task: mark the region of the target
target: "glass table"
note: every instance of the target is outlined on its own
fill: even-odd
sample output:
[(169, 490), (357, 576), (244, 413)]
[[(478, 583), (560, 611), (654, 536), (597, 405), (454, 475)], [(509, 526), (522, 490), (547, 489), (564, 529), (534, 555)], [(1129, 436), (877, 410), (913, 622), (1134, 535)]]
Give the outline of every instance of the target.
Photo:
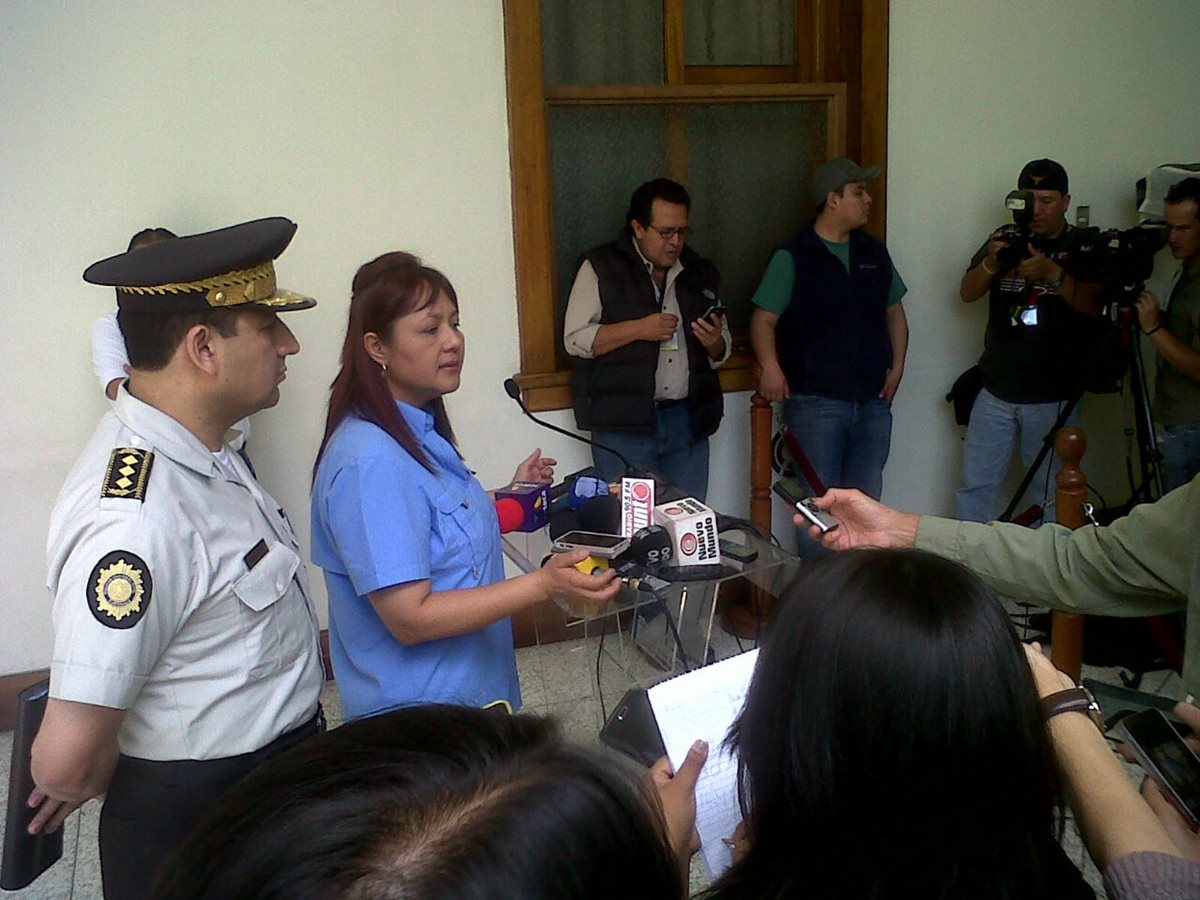
[[(573, 655), (574, 665), (587, 665), (599, 728), (612, 704), (631, 686), (645, 687), (704, 664), (723, 659), (756, 646), (763, 623), (799, 570), (800, 560), (748, 531), (729, 529), (720, 534), (722, 544), (739, 555), (755, 557), (743, 563), (722, 552), (722, 575), (702, 580), (673, 581), (656, 593), (624, 585), (616, 598), (601, 608), (584, 608), (557, 598), (570, 639), (582, 639), (584, 652)], [(534, 571), (550, 551), (551, 540), (545, 530), (527, 534), (511, 533), (502, 537), (505, 555), (522, 572)], [(670, 569), (657, 573), (666, 580)]]

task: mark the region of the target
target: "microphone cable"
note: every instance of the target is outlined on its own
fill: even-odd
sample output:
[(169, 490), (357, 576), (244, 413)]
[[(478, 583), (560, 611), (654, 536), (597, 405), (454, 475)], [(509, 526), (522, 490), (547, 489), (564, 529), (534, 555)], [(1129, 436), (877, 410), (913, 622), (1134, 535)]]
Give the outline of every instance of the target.
[[(654, 599), (656, 605), (661, 609), (685, 672), (691, 671), (692, 667), (681, 638), (675, 619), (666, 603), (666, 599), (654, 591), (644, 591), (631, 582), (641, 580), (635, 577), (625, 583), (639, 593), (649, 593)], [(601, 631), (598, 643), (595, 665), (595, 675), (598, 699), (600, 704), (603, 722), (607, 722), (608, 717), (601, 676), (601, 664), (607, 627), (603, 627)], [(617, 630), (621, 629), (620, 612), (613, 617)], [(636, 627), (637, 607), (631, 610)]]

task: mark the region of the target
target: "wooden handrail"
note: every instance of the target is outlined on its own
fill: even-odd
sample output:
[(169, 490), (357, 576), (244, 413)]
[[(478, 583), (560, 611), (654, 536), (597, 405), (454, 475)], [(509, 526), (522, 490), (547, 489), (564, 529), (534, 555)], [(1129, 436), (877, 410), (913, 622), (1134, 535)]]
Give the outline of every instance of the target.
[[(1055, 440), (1055, 449), (1063, 464), (1057, 478), (1055, 501), (1057, 523), (1075, 530), (1087, 523), (1088, 518), (1084, 510), (1087, 495), (1086, 478), (1080, 464), (1087, 447), (1086, 436), (1082, 429), (1073, 426), (1060, 429)], [(1056, 611), (1052, 614), (1051, 637), (1051, 659), (1058, 668), (1078, 681), (1081, 674), (1084, 615)]]
[(766, 533), (770, 535), (772, 522), (771, 499), (771, 445), (772, 411), (771, 404), (755, 391), (751, 398), (750, 425), (751, 432), (750, 499), (750, 520)]

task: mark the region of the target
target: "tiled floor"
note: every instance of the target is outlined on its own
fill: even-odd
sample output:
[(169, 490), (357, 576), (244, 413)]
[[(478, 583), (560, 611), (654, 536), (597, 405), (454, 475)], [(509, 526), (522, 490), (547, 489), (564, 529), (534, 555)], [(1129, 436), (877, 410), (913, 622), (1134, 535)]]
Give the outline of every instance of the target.
[[(599, 638), (592, 636), (517, 651), (517, 660), (526, 711), (554, 716), (570, 739), (597, 746), (597, 731), (601, 719), (599, 698), (593, 688)], [(91, 801), (69, 819), (65, 826), (63, 858), (29, 888), (2, 896), (17, 898), (54, 898), (58, 900), (98, 900), (101, 896), (97, 848), (99, 804)], [(653, 679), (656, 670), (633, 646), (628, 636), (609, 634), (605, 638), (601, 677), (603, 700), (609, 710), (631, 680)], [(1064, 844), (1071, 858), (1079, 864), (1100, 898), (1105, 897), (1098, 873), (1091, 863), (1072, 823), (1068, 823)], [(1176, 697), (1181, 687), (1177, 676), (1160, 674), (1147, 676), (1142, 689)], [(332, 682), (326, 688), (322, 698), (331, 726), (340, 722), (340, 702)], [(1119, 670), (1085, 668), (1085, 675), (1116, 684)], [(11, 733), (0, 734), (0, 761), (11, 758)], [(693, 889), (706, 883), (699, 863), (693, 864)], [(0, 784), (0, 802), (6, 802), (7, 780)], [(736, 650), (732, 644), (718, 648), (721, 656)]]

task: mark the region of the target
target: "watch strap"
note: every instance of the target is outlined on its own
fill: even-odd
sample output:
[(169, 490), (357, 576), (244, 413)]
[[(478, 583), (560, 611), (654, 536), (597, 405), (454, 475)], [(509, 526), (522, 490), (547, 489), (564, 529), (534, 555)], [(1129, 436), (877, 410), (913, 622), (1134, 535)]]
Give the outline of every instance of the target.
[(1062, 713), (1069, 712), (1080, 712), (1089, 716), (1101, 731), (1105, 730), (1099, 706), (1094, 698), (1088, 690), (1081, 686), (1056, 692), (1041, 699), (1041, 705), (1044, 716), (1047, 720)]

